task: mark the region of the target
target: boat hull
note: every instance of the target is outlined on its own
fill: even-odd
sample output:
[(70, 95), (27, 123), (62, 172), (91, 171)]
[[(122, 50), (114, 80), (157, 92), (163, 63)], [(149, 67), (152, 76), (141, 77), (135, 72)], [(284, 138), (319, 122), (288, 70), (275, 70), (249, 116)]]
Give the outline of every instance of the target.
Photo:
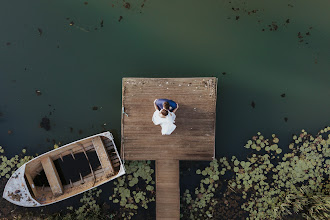
[[(109, 132), (105, 132), (100, 134), (99, 134), (82, 139), (53, 150), (41, 155), (22, 165), (19, 169), (15, 171), (8, 181), (5, 187), (3, 194), (3, 198), (14, 204), (25, 207), (38, 207), (56, 203), (64, 200), (97, 187), (101, 185), (117, 178), (125, 174), (124, 166), (119, 156), (119, 154), (114, 143), (112, 134)], [(32, 172), (27, 169), (34, 164), (40, 163), (39, 161), (49, 155), (54, 157), (59, 152), (65, 152), (68, 150), (72, 150), (76, 146), (88, 141), (99, 137), (106, 138), (112, 142), (113, 146), (112, 153), (118, 157), (117, 161), (117, 166), (118, 171), (114, 175), (110, 176), (105, 176), (104, 170), (93, 172), (94, 177), (90, 174), (89, 179), (94, 178), (94, 183), (83, 184), (75, 183), (71, 187), (67, 186), (63, 187), (67, 189), (68, 193), (65, 193), (62, 195), (49, 200), (40, 198), (42, 193), (38, 191), (38, 187), (29, 181), (27, 177), (29, 177), (28, 172)], [(96, 175), (98, 175), (98, 180), (100, 181), (95, 181)], [(36, 196), (37, 191), (41, 195)], [(78, 186), (79, 190), (75, 190)]]

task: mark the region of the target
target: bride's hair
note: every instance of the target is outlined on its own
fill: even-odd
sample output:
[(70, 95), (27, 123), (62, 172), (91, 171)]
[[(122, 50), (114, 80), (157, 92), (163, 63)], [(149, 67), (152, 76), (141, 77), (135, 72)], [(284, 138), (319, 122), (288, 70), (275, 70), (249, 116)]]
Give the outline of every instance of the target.
[(162, 115), (167, 116), (168, 115), (168, 111), (165, 109), (163, 109), (160, 111)]

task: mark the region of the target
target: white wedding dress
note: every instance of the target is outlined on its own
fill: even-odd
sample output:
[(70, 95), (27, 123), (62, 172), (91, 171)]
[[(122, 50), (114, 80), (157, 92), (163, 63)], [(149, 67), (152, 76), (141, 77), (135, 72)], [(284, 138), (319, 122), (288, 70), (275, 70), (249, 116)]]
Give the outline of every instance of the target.
[(175, 122), (176, 115), (172, 112), (168, 112), (170, 113), (164, 118), (160, 117), (160, 111), (158, 110), (156, 110), (153, 115), (152, 120), (155, 125), (160, 125), (162, 129), (162, 135), (169, 135), (174, 131), (176, 127)]

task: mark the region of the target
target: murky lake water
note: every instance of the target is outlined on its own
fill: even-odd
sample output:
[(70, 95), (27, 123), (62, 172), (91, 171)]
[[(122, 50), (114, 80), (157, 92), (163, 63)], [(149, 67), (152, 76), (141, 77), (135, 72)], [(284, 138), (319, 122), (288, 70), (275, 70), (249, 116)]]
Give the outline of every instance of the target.
[[(281, 139), (280, 145), (286, 146), (294, 133), (298, 133), (303, 128), (314, 134), (323, 127), (330, 124), (330, 61), (330, 29), (328, 23), (330, 2), (322, 1), (295, 0), (266, 2), (258, 0), (252, 1), (239, 0), (183, 1), (138, 0), (130, 3), (129, 9), (124, 7), (122, 1), (83, 1), (1, 1), (0, 8), (0, 111), (0, 143), (8, 155), (18, 154), (24, 146), (28, 154), (43, 153), (53, 148), (53, 142), (64, 144), (100, 132), (105, 129), (115, 133), (116, 144), (120, 147), (121, 87), (121, 77), (185, 77), (214, 76), (219, 78), (217, 110), (216, 156), (240, 155), (247, 140), (259, 130), (266, 137), (274, 133)], [(51, 127), (49, 131), (39, 127), (40, 120), (46, 116), (50, 119)], [(42, 92), (38, 97), (36, 90)]]
[[(329, 69), (330, 47), (327, 9), (330, 4), (322, 1), (278, 1), (274, 3), (250, 2), (242, 1), (176, 2), (146, 1), (142, 7), (143, 1), (138, 1), (130, 4), (130, 10), (123, 7), (120, 1), (83, 2), (63, 1), (55, 2), (31, 1), (1, 2), (0, 13), (1, 28), (0, 71), (0, 110), (3, 114), (0, 119), (0, 141), (8, 153), (15, 154), (23, 147), (27, 147), (30, 153), (43, 153), (53, 146), (46, 141), (46, 137), (57, 142), (66, 143), (101, 131), (104, 123), (106, 129), (114, 130), (119, 138), (120, 128), (121, 100), (121, 78), (129, 76), (140, 77), (170, 77), (215, 76), (219, 78), (216, 149), (217, 155), (225, 155), (239, 151), (246, 140), (258, 131), (268, 135), (274, 132), (285, 141), (295, 132), (303, 128), (313, 133), (330, 122), (329, 115), (330, 78)], [(46, 131), (38, 126), (43, 116), (49, 117), (51, 122), (51, 131)], [(36, 90), (40, 90), (42, 95), (37, 97)], [(96, 112), (91, 109), (95, 106), (99, 107)], [(253, 100), (255, 108), (250, 107)], [(280, 97), (285, 92), (285, 98)], [(300, 31), (302, 37), (297, 36)]]

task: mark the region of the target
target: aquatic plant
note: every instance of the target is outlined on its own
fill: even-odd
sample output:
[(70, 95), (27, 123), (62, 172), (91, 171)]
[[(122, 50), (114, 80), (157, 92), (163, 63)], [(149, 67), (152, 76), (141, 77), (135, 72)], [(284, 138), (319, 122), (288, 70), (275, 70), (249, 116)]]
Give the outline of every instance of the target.
[(24, 149), (22, 150), (22, 154), (13, 156), (12, 158), (7, 158), (4, 154), (4, 150), (0, 145), (0, 157), (1, 161), (0, 168), (0, 174), (1, 178), (4, 177), (8, 179), (9, 179), (11, 175), (15, 172), (15, 170), (22, 166), (23, 164), (27, 162), (33, 158), (33, 156), (31, 156), (23, 155), (26, 153), (26, 149)]
[(70, 211), (68, 213), (62, 217), (61, 218), (61, 219), (65, 220), (78, 219), (76, 220), (93, 219), (97, 220), (100, 219), (105, 219), (105, 217), (101, 212), (101, 208), (98, 203), (97, 205), (96, 197), (97, 199), (102, 191), (103, 190), (97, 190), (97, 188), (88, 191), (84, 193), (82, 198), (80, 200), (81, 206), (75, 209), (71, 206), (70, 206), (66, 208)]
[(193, 194), (188, 190), (185, 191), (182, 200), (181, 207), (188, 207), (181, 215), (181, 217), (185, 217), (191, 219), (204, 219), (213, 218), (214, 212), (217, 210), (214, 210), (214, 206), (219, 202), (217, 198), (215, 198), (215, 193), (218, 188), (220, 188), (221, 184), (219, 176), (222, 171), (219, 171), (219, 165), (217, 160), (213, 160), (209, 165), (211, 165), (203, 170), (200, 169), (196, 170), (196, 174), (204, 176), (203, 177), (200, 182), (199, 187), (195, 188), (195, 192)]
[[(274, 219), (278, 215), (278, 211), (277, 207), (285, 203), (286, 200), (295, 189), (305, 185), (312, 191), (320, 194), (325, 201), (328, 201), (330, 186), (329, 180), (330, 164), (330, 151), (329, 147), (330, 141), (330, 127), (323, 129), (314, 137), (303, 129), (300, 135), (293, 135), (293, 141), (289, 146), (286, 153), (278, 146), (279, 138), (273, 134), (271, 139), (265, 139), (260, 132), (245, 144), (245, 148), (251, 149), (250, 155), (244, 160), (240, 160), (234, 156), (231, 158), (224, 157), (219, 159), (218, 166), (214, 167), (215, 161), (208, 167), (203, 170), (196, 170), (197, 174), (209, 177), (209, 172), (213, 170), (220, 173), (220, 177), (214, 177), (212, 184), (227, 186), (223, 190), (209, 189), (210, 178), (201, 179), (200, 186), (195, 189), (196, 196), (187, 191), (183, 195), (181, 207), (183, 212), (182, 217), (191, 219), (219, 217), (218, 211), (211, 207), (217, 207), (221, 209), (220, 204), (230, 205), (228, 198), (236, 196), (231, 195), (230, 191), (241, 198), (238, 204), (244, 212), (248, 213), (248, 219)], [(310, 216), (309, 212), (306, 208), (297, 210), (298, 213), (306, 218)], [(317, 208), (312, 208), (314, 215)]]
[(223, 188), (225, 191), (218, 197), (218, 201), (216, 205), (212, 208), (215, 210), (213, 214), (213, 219), (243, 219), (247, 216), (247, 212), (240, 207), (241, 200), (241, 195), (233, 191), (228, 187)]
[[(48, 207), (32, 210), (30, 209), (28, 210), (15, 207), (15, 205), (9, 204), (9, 210), (6, 215), (1, 215), (6, 218), (0, 218), (3, 219), (23, 219), (46, 220), (98, 220), (113, 219), (114, 217), (113, 213), (105, 212), (104, 207), (101, 206), (98, 199), (103, 190), (95, 188), (83, 193), (79, 202), (73, 206), (70, 206), (65, 209), (55, 213)], [(8, 208), (8, 205), (6, 203), (5, 208)]]
[(153, 179), (152, 180), (152, 175), (155, 171), (150, 167), (151, 161), (129, 161), (125, 163), (126, 175), (119, 178), (115, 180), (114, 185), (114, 190), (113, 195), (108, 198), (115, 204), (119, 204), (121, 208), (121, 217), (124, 218), (131, 219), (136, 213), (137, 215), (137, 210), (141, 207), (148, 210), (148, 204), (155, 201), (155, 183)]
[(329, 148), (330, 138), (330, 134), (326, 135), (330, 129), (330, 127), (322, 130), (314, 137), (303, 130), (299, 136), (293, 135), (293, 142), (289, 146), (289, 152), (282, 155), (282, 150), (278, 146), (279, 139), (273, 134), (271, 140), (266, 139), (259, 133), (246, 143), (245, 148), (251, 148), (260, 152), (258, 155), (254, 153), (248, 159), (248, 161), (239, 161), (236, 159), (231, 159), (239, 170), (237, 171), (234, 179), (230, 181), (231, 186), (242, 193), (242, 198), (247, 200), (242, 204), (242, 208), (250, 213), (250, 218), (269, 219), (276, 215), (274, 212), (276, 206), (284, 201), (287, 195), (298, 187), (305, 185), (314, 191), (329, 195), (329, 162), (330, 152)]
[(298, 213), (302, 212), (302, 216), (308, 219), (321, 220), (325, 220), (330, 219), (330, 196), (315, 192), (311, 191), (308, 187), (302, 186), (300, 190), (296, 189), (291, 191), (290, 193), (286, 195), (285, 200), (276, 207), (274, 209), (274, 213), (276, 218), (282, 219), (282, 217), (289, 215), (293, 213)]

